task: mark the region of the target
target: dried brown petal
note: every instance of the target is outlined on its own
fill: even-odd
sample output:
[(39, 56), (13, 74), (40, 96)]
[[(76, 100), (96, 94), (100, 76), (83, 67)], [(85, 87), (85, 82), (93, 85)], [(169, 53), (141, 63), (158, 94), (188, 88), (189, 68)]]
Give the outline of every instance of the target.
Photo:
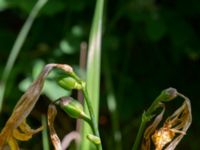
[[(174, 113), (165, 120), (162, 127), (158, 129), (157, 128), (158, 126), (161, 122), (162, 121), (165, 110), (165, 105), (163, 102), (160, 106), (156, 107), (156, 109), (160, 107), (162, 105), (163, 109), (158, 115), (157, 114), (152, 124), (147, 127), (145, 131), (143, 136), (144, 136), (141, 146), (142, 150), (150, 150), (151, 146), (152, 141), (153, 142), (155, 147), (155, 150), (163, 150), (161, 149), (170, 150), (174, 150), (175, 148), (186, 133), (192, 121), (191, 106), (190, 101), (189, 99), (172, 88), (168, 88), (170, 89), (168, 90), (163, 91), (169, 93), (165, 95), (172, 95), (172, 96), (171, 100), (178, 96), (184, 99), (183, 103), (179, 108), (174, 111)], [(161, 101), (164, 102), (168, 102), (166, 101)]]
[(56, 150), (62, 150), (61, 143), (59, 137), (58, 137), (56, 132), (54, 128), (54, 127), (53, 123), (54, 124), (55, 117), (57, 113), (57, 111), (55, 105), (51, 104), (50, 104), (48, 108), (48, 123), (50, 134), (51, 140), (53, 145), (55, 149)]
[(169, 125), (165, 124), (164, 127), (160, 128), (161, 129), (154, 131), (156, 132), (152, 135), (152, 139), (154, 144), (156, 148), (156, 150), (162, 150), (163, 147), (170, 142), (171, 142), (175, 135), (175, 133), (171, 130)]
[(157, 115), (154, 120), (152, 124), (145, 130), (144, 135), (143, 141), (142, 144), (142, 150), (150, 150), (151, 144), (151, 136), (155, 131), (156, 129), (163, 117), (163, 115), (165, 111), (165, 109), (164, 104), (160, 105), (164, 108), (163, 109), (160, 113), (160, 114)]
[(18, 103), (16, 105), (10, 117), (6, 123), (0, 134), (0, 148), (1, 150), (3, 146), (8, 140), (12, 135), (14, 129), (16, 129), (26, 118), (30, 113), (34, 107), (41, 93), (44, 83), (45, 78), (46, 78), (50, 71), (54, 68), (58, 68), (62, 70), (68, 74), (72, 74), (73, 72), (72, 68), (68, 65), (62, 64), (50, 64), (46, 65), (38, 77), (32, 84), (20, 99)]
[[(173, 115), (175, 114), (171, 115), (176, 118), (178, 118), (174, 121), (173, 119), (173, 123), (174, 127), (172, 128), (179, 130), (181, 134), (176, 137), (166, 148), (165, 150), (174, 150), (175, 148), (183, 137), (187, 131), (189, 127), (191, 124), (192, 120), (191, 107), (190, 100), (186, 97), (183, 95), (179, 93), (179, 96), (183, 98), (185, 100), (181, 107), (180, 108), (182, 109), (178, 110), (181, 112), (174, 112), (177, 114)], [(171, 121), (169, 120), (173, 118), (171, 118), (170, 117), (168, 121)], [(182, 111), (179, 110), (183, 109), (182, 110)], [(178, 124), (175, 124), (176, 123)]]
[(188, 129), (192, 121), (192, 117), (191, 110), (190, 100), (182, 94), (178, 93), (178, 95), (184, 99), (184, 101), (182, 105), (170, 116), (167, 118), (163, 126), (158, 130), (156, 130), (152, 137), (155, 147), (156, 150), (162, 150), (165, 146), (165, 150), (174, 150), (175, 148), (183, 137)]

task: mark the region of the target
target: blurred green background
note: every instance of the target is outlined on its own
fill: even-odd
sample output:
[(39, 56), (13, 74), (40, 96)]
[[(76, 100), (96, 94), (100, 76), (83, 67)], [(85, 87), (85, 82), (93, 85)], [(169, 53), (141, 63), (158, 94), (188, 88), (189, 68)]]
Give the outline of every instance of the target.
[[(108, 110), (106, 99), (106, 68), (110, 70), (111, 78), (117, 102), (120, 125), (120, 129), (122, 133), (122, 143), (123, 149), (130, 149), (134, 141), (140, 121), (141, 114), (151, 103), (162, 90), (169, 87), (173, 87), (191, 99), (193, 118), (193, 122), (187, 134), (176, 149), (183, 150), (196, 150), (200, 149), (200, 129), (199, 104), (200, 97), (199, 93), (200, 77), (200, 0), (194, 0), (107, 0), (105, 4), (103, 26), (102, 49), (100, 111), (100, 130), (102, 137), (104, 149), (108, 149), (112, 148), (112, 141), (110, 114)], [(64, 63), (72, 65), (79, 74), (84, 78), (84, 71), (79, 68), (80, 44), (88, 41), (91, 24), (94, 11), (95, 1), (85, 0), (49, 0), (39, 14), (33, 25), (11, 73), (5, 95), (3, 109), (0, 122), (1, 129), (9, 116), (15, 104), (29, 84), (36, 76), (44, 64), (55, 62), (56, 63)], [(4, 68), (12, 46), (20, 30), (36, 0), (0, 0), (0, 73), (2, 74)], [(45, 114), (51, 99), (55, 99), (64, 94), (62, 90), (56, 87), (55, 83), (50, 80), (46, 83), (44, 93), (28, 120), (36, 127), (41, 124), (41, 114)], [(57, 119), (57, 129), (60, 136), (62, 137), (75, 128), (75, 121), (71, 119), (60, 110)], [(35, 136), (31, 141), (21, 143), (22, 147), (30, 149), (42, 149), (41, 136)], [(33, 146), (32, 142), (39, 143)]]

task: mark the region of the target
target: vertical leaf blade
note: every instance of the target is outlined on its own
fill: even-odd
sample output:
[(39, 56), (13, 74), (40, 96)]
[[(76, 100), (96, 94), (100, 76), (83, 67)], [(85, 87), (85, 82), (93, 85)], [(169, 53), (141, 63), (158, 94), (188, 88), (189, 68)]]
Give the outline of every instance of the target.
[[(91, 99), (95, 117), (96, 121), (98, 120), (99, 104), (99, 93), (100, 77), (100, 73), (101, 53), (101, 46), (102, 28), (103, 10), (104, 0), (97, 0), (96, 5), (95, 12), (92, 24), (90, 36), (89, 41), (89, 48), (87, 64), (87, 87), (90, 99)], [(85, 150), (90, 149), (90, 144), (88, 140), (84, 140), (86, 136), (90, 131), (91, 134), (91, 131), (89, 127), (86, 123), (83, 123), (82, 132), (82, 139), (81, 146), (80, 148)], [(85, 109), (87, 110), (86, 106), (85, 104)]]

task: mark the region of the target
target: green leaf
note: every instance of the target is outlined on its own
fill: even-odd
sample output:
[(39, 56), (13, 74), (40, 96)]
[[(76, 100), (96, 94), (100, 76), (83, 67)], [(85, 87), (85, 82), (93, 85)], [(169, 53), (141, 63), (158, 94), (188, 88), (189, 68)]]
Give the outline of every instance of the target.
[(161, 16), (158, 15), (160, 14), (152, 14), (146, 21), (146, 31), (149, 38), (153, 41), (157, 41), (161, 39), (166, 33), (166, 26), (164, 21)]
[[(104, 0), (97, 0), (96, 3), (95, 13), (94, 16), (92, 24), (90, 36), (89, 41), (89, 48), (87, 64), (87, 75), (86, 80), (89, 97), (91, 99), (92, 105), (94, 111), (94, 115), (97, 122), (98, 118), (99, 106), (99, 95), (100, 73), (101, 53), (101, 42), (102, 30), (103, 10)], [(88, 125), (84, 123), (83, 125), (82, 134), (82, 138), (84, 139), (86, 135), (87, 135), (92, 132), (91, 131)], [(82, 140), (80, 148), (83, 150), (87, 150), (90, 149), (90, 145), (89, 141), (85, 140)], [(84, 105), (86, 110), (88, 110), (87, 109), (86, 105)]]
[(0, 11), (6, 9), (9, 5), (7, 1), (5, 0), (0, 0)]

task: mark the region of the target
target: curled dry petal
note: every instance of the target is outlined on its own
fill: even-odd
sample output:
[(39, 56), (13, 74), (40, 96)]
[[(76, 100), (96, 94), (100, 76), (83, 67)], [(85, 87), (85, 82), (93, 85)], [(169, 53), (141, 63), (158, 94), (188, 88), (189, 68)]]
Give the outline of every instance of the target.
[[(177, 94), (176, 95), (184, 99), (184, 101), (182, 105), (170, 116), (165, 120), (163, 125), (161, 128), (157, 129), (157, 128), (161, 121), (162, 121), (165, 110), (164, 104), (160, 105), (163, 106), (163, 110), (156, 116), (152, 124), (145, 130), (142, 145), (142, 150), (150, 150), (151, 146), (151, 141), (152, 143), (153, 142), (155, 146), (155, 150), (163, 150), (161, 149), (170, 150), (174, 150), (183, 137), (186, 133), (192, 121), (191, 106), (190, 101), (188, 98), (181, 94), (177, 92)], [(151, 140), (152, 137), (152, 141)]]
[(51, 140), (53, 145), (55, 149), (56, 150), (62, 150), (61, 143), (59, 137), (58, 137), (54, 128), (54, 124), (53, 126), (55, 118), (55, 117), (57, 113), (57, 111), (55, 105), (51, 104), (50, 104), (48, 108), (48, 125), (49, 127)]
[(163, 118), (164, 113), (165, 111), (165, 107), (163, 103), (162, 106), (161, 104), (163, 110), (156, 116), (152, 124), (145, 130), (144, 135), (143, 141), (142, 144), (142, 150), (150, 150), (151, 144), (151, 136), (156, 129), (159, 124)]
[(186, 97), (183, 95), (179, 93), (179, 96), (183, 98), (185, 100), (179, 110), (175, 112), (172, 116), (172, 117), (170, 116), (167, 120), (168, 122), (172, 121), (172, 123), (173, 127), (171, 128), (176, 129), (173, 131), (179, 131), (176, 133), (180, 132), (180, 134), (175, 138), (174, 139), (166, 148), (165, 150), (174, 150), (175, 148), (186, 133), (192, 122), (192, 118), (191, 107), (190, 100)]

